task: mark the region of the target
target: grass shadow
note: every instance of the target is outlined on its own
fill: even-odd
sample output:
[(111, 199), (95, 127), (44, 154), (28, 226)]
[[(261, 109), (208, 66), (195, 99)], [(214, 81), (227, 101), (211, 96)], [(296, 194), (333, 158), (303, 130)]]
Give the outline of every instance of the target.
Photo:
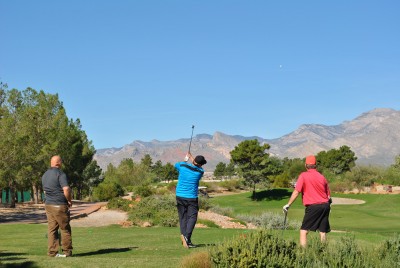
[(290, 192), (286, 189), (268, 189), (270, 190), (259, 191), (261, 192), (256, 192), (254, 196), (250, 195), (252, 196), (248, 197), (255, 201), (264, 201), (281, 200), (287, 198), (291, 196), (291, 192)]
[(118, 253), (125, 252), (129, 251), (133, 249), (137, 249), (139, 247), (127, 247), (125, 248), (112, 248), (102, 249), (95, 251), (83, 253), (75, 254), (72, 256), (77, 257), (88, 256), (105, 254), (114, 253)]
[(0, 267), (3, 268), (39, 268), (40, 266), (31, 261), (27, 261), (25, 262), (20, 263), (8, 264), (0, 263)]
[(9, 252), (0, 251), (0, 267), (3, 268), (25, 267), (28, 268), (36, 268), (40, 267), (34, 262), (30, 261), (19, 262), (13, 263), (3, 263), (6, 262), (13, 262), (17, 261), (26, 260), (26, 258), (20, 256), (26, 255), (25, 253), (21, 253)]
[(217, 244), (195, 244), (196, 248), (207, 247), (211, 246), (215, 246)]

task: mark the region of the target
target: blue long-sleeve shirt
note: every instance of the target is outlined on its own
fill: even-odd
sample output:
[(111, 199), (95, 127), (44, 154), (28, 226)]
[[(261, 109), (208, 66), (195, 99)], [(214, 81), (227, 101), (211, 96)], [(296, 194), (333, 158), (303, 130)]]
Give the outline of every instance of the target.
[(175, 164), (175, 168), (179, 174), (178, 178), (178, 182), (176, 190), (176, 196), (184, 198), (198, 198), (198, 190), (199, 182), (202, 177), (204, 173), (203, 168), (194, 165), (190, 163), (184, 162), (179, 162)]

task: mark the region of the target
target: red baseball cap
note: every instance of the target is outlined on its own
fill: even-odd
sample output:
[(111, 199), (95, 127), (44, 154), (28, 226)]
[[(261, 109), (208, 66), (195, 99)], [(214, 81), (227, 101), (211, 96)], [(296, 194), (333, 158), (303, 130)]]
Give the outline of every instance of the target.
[(306, 159), (305, 164), (308, 165), (316, 165), (316, 157), (313, 155), (309, 155), (311, 156), (307, 156)]

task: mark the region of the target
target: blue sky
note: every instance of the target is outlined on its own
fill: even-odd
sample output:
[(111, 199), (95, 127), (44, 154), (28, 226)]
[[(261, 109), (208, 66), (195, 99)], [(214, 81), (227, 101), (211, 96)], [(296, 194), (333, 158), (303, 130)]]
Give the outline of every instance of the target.
[(70, 118), (81, 120), (83, 129), (97, 149), (122, 146), (136, 140), (148, 141), (155, 139), (164, 141), (190, 137), (191, 126), (195, 125), (194, 134), (221, 132), (232, 135), (257, 136), (269, 139), (280, 137), (295, 130), (302, 124), (315, 124), (336, 125), (375, 108), (392, 108), (400, 111), (400, 1), (256, 1), (214, 0), (194, 1), (190, 0), (102, 1), (24, 1), (0, 0), (1, 23), (0, 66), (0, 80), (11, 88), (22, 90), (28, 87), (59, 95)]

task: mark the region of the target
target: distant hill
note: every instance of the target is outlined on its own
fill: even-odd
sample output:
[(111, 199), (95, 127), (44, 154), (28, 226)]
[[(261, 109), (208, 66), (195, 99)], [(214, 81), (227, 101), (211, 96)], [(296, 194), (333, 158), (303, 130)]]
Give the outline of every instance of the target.
[[(263, 143), (271, 144), (270, 154), (283, 158), (302, 158), (309, 154), (313, 154), (346, 145), (358, 156), (357, 164), (389, 165), (393, 163), (395, 156), (400, 154), (400, 111), (384, 108), (380, 108), (364, 113), (350, 121), (346, 121), (339, 125), (329, 126), (317, 124), (310, 124), (302, 125), (295, 131), (277, 139), (264, 139), (260, 137), (245, 137), (217, 132), (212, 135), (206, 134), (200, 134), (193, 137), (191, 152), (204, 155), (208, 162), (204, 167), (206, 171), (213, 171), (217, 163), (222, 162), (228, 163), (230, 158), (229, 152), (242, 141), (250, 139), (256, 139)], [(183, 159), (188, 148), (189, 139), (181, 139), (173, 141), (163, 141), (153, 140), (149, 142), (135, 141), (120, 148), (98, 149), (94, 158), (103, 169), (110, 163), (117, 166), (123, 158), (131, 158), (137, 163), (146, 153), (151, 156), (154, 162), (161, 160), (164, 164), (168, 162), (174, 163)]]

